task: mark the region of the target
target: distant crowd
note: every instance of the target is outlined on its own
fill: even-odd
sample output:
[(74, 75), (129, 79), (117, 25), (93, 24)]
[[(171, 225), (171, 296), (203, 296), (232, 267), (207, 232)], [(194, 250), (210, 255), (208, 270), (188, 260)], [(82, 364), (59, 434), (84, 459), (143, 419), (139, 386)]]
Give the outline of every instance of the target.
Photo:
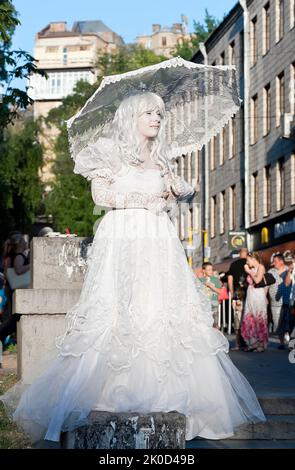
[[(212, 263), (206, 261), (202, 267), (202, 272), (198, 274), (198, 278), (205, 286), (211, 301), (214, 324), (215, 328), (220, 328), (220, 304), (224, 301), (231, 303), (233, 314), (233, 326), (236, 337), (236, 343), (232, 350), (243, 350), (249, 352), (262, 352), (266, 350), (270, 335), (278, 338), (278, 349), (285, 349), (292, 345), (289, 341), (295, 337), (295, 258), (293, 253), (287, 252), (283, 254), (279, 252), (273, 253), (270, 260), (270, 269), (266, 270), (259, 252), (249, 252), (245, 247), (240, 251), (238, 260), (233, 261), (227, 274), (214, 271)], [(228, 308), (227, 310), (227, 322), (228, 320)]]

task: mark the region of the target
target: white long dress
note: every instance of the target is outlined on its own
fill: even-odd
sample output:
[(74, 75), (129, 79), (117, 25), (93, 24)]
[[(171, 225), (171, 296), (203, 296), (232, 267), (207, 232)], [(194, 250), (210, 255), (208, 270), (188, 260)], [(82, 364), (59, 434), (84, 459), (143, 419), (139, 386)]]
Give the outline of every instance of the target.
[[(128, 208), (108, 211), (103, 217), (95, 234), (87, 271), (79, 301), (67, 315), (65, 335), (56, 339), (57, 355), (49, 367), (24, 391), (19, 383), (0, 397), (8, 409), (14, 408), (13, 419), (35, 440), (43, 438), (58, 442), (61, 432), (87, 423), (87, 416), (92, 409), (116, 412), (167, 412), (176, 410), (187, 415), (186, 440), (199, 436), (211, 439), (220, 439), (232, 436), (236, 427), (242, 423), (264, 421), (265, 418), (255, 394), (249, 383), (234, 365), (228, 355), (229, 344), (224, 335), (214, 327), (210, 303), (201, 282), (197, 279), (188, 263), (176, 229), (165, 210), (156, 213), (144, 208)], [(115, 192), (121, 196), (132, 191), (151, 195), (162, 193), (164, 186), (164, 179), (159, 170), (124, 166), (116, 175), (108, 169), (101, 169), (92, 173), (92, 192), (95, 202), (112, 205), (112, 198)], [(18, 392), (22, 396), (12, 403)], [(186, 182), (186, 190), (191, 188)]]

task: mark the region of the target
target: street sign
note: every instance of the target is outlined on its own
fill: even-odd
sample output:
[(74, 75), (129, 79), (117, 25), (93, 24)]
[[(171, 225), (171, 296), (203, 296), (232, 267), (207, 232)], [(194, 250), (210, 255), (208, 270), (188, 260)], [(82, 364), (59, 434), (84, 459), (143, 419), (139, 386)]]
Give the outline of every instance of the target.
[(229, 231), (228, 234), (228, 248), (231, 250), (239, 250), (247, 246), (246, 241), (246, 231)]

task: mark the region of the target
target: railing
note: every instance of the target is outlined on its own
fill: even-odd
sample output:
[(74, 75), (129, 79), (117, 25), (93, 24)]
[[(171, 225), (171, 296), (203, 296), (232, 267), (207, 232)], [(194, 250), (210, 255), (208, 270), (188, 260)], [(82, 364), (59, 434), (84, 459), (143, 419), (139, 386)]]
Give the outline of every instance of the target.
[(226, 332), (229, 336), (230, 335), (232, 331), (232, 321), (233, 317), (232, 306), (232, 297), (230, 293), (228, 293), (229, 298), (227, 301), (223, 300), (218, 306), (218, 326), (222, 332)]

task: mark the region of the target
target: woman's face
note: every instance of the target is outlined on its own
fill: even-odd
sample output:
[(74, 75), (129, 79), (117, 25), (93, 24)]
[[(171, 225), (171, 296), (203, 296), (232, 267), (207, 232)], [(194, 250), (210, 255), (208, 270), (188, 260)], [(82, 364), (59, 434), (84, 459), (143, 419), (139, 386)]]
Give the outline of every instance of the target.
[(250, 256), (247, 256), (247, 265), (251, 268), (256, 267), (258, 263), (256, 259)]
[(137, 126), (139, 132), (145, 139), (149, 139), (154, 138), (158, 135), (160, 129), (162, 118), (159, 110), (160, 109), (156, 108), (152, 110), (147, 110), (138, 117)]

